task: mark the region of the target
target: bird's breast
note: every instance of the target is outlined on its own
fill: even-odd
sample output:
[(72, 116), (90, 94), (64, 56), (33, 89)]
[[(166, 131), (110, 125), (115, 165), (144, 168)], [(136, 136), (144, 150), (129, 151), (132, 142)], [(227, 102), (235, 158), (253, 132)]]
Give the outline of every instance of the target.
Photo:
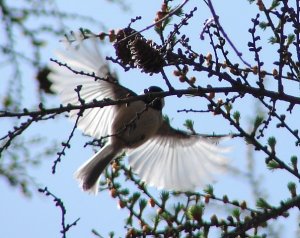
[(141, 101), (137, 101), (131, 103), (127, 105), (123, 105), (118, 108), (118, 112), (113, 122), (112, 127), (112, 133), (116, 136), (114, 136), (113, 140), (118, 140), (118, 143), (123, 142), (125, 147), (129, 148), (133, 148), (137, 147), (142, 144), (155, 134), (161, 125), (162, 121), (162, 114), (160, 110), (156, 110), (150, 107), (146, 108), (145, 103)]

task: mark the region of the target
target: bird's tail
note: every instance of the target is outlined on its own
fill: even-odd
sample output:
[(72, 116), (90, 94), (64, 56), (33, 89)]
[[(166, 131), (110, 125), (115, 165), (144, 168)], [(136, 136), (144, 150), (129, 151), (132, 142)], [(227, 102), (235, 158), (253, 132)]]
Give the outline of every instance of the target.
[(107, 144), (91, 158), (81, 166), (79, 168), (75, 173), (75, 177), (79, 182), (80, 187), (85, 191), (92, 194), (97, 194), (99, 185), (100, 176), (106, 167), (110, 162), (113, 159), (119, 154), (119, 150), (110, 144)]

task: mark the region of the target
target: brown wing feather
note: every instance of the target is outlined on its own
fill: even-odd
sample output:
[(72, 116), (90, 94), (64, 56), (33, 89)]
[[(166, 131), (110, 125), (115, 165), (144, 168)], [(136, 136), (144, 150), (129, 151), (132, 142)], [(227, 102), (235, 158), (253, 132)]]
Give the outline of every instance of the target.
[(188, 139), (196, 136), (191, 135), (184, 131), (177, 129), (174, 128), (170, 126), (168, 119), (166, 119), (164, 118), (163, 122), (157, 133), (158, 136), (171, 137), (175, 137), (179, 139)]

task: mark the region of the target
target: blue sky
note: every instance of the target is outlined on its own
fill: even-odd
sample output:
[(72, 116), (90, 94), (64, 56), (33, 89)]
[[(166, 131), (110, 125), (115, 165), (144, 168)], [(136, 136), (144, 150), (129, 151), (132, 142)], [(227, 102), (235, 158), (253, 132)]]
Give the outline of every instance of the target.
[[(117, 209), (117, 201), (110, 198), (109, 194), (105, 192), (92, 196), (82, 192), (73, 178), (73, 174), (80, 164), (89, 158), (93, 152), (91, 148), (82, 148), (87, 139), (82, 136), (80, 131), (76, 131), (71, 147), (59, 165), (56, 174), (52, 176), (51, 169), (55, 157), (44, 158), (41, 166), (28, 171), (36, 180), (40, 187), (48, 186), (49, 190), (62, 199), (67, 209), (67, 222), (71, 222), (80, 217), (78, 225), (72, 228), (67, 237), (93, 237), (91, 229), (95, 229), (105, 237), (112, 229), (121, 236), (127, 211)], [(9, 186), (4, 180), (0, 180), (1, 196), (0, 211), (0, 221), (1, 225), (0, 236), (5, 238), (24, 237), (60, 237), (60, 210), (56, 208), (50, 198), (36, 192), (31, 199), (23, 197), (20, 192)], [(131, 8), (129, 12), (124, 12), (115, 5), (104, 3), (95, 0), (87, 2), (62, 0), (57, 3), (59, 10), (73, 12), (91, 16), (103, 23), (110, 29), (117, 29), (126, 27), (131, 17), (140, 15), (144, 18), (133, 26), (138, 30), (152, 23), (156, 12), (160, 7), (162, 1), (127, 1)], [(248, 4), (246, 0), (230, 0), (223, 4), (219, 4), (215, 1), (216, 9), (224, 28), (240, 51), (247, 51), (247, 42), (250, 38), (247, 29), (250, 25), (250, 18), (255, 16), (256, 6)], [(190, 118), (194, 120), (196, 130), (201, 133), (228, 133), (233, 130), (221, 117), (201, 114), (178, 114), (176, 109), (187, 108), (199, 104), (199, 109), (204, 108), (205, 102), (192, 101), (188, 98), (182, 102), (176, 98), (167, 98), (164, 113), (168, 114), (174, 127), (182, 127), (185, 119)], [(272, 173), (265, 169), (264, 157), (259, 152), (256, 156), (257, 176), (264, 174), (261, 178), (262, 189), (267, 191), (270, 201), (277, 205), (280, 199), (286, 198), (287, 194), (286, 182), (294, 179), (285, 173), (276, 172)], [(204, 21), (212, 16), (207, 8), (199, 1), (192, 1), (184, 7), (185, 11), (191, 10), (195, 5), (199, 8), (189, 26), (185, 29), (190, 36), (197, 50), (203, 54), (210, 52), (208, 41), (199, 41), (199, 35)], [(221, 196), (225, 193), (231, 198), (253, 201), (251, 191), (245, 179), (228, 174), (220, 177), (218, 182), (215, 186), (217, 195)], [(122, 84), (138, 93), (147, 87), (154, 84), (166, 88), (162, 79), (151, 77), (134, 70), (125, 73), (117, 66), (113, 64), (112, 69), (117, 71)], [(57, 120), (35, 125), (28, 133), (47, 135), (52, 140), (65, 141), (71, 131), (73, 126), (72, 122), (63, 117)], [(230, 156), (233, 165), (244, 171), (246, 164), (245, 158), (246, 152), (246, 145), (240, 138), (225, 142), (233, 148)], [(247, 105), (237, 103), (235, 110), (241, 110), (245, 125), (253, 117), (255, 106), (252, 99), (246, 99)], [(69, 29), (89, 28), (95, 32), (101, 31), (101, 28), (90, 23), (73, 20), (65, 22)], [(44, 53), (45, 61), (54, 56), (53, 51), (59, 47), (58, 39), (52, 39)], [(266, 64), (270, 66), (273, 61), (271, 49), (267, 48), (265, 55)], [(35, 88), (28, 85), (28, 94), (34, 98), (26, 97), (29, 105), (35, 100), (33, 92)], [(48, 106), (55, 106), (59, 105), (59, 98), (50, 96), (48, 100)], [(114, 55), (113, 47), (107, 43), (103, 48), (104, 54)], [(292, 152), (297, 153), (296, 149), (287, 150), (282, 149), (279, 154), (288, 158)], [(152, 29), (144, 33), (144, 36), (158, 40)], [(248, 61), (253, 64), (253, 56), (246, 53), (244, 57)], [(289, 233), (294, 234), (296, 228), (295, 224), (290, 224)], [(285, 149), (285, 141), (280, 141), (279, 145)], [(296, 127), (297, 123), (291, 119), (290, 123)], [(204, 78), (203, 85), (210, 81)], [(270, 130), (275, 136), (279, 132)], [(29, 70), (28, 74), (33, 76), (33, 72)], [(267, 39), (263, 39), (262, 44), (266, 42)], [(183, 87), (178, 82), (177, 87)], [(0, 128), (1, 135), (4, 129)], [(297, 115), (300, 110), (296, 110)]]

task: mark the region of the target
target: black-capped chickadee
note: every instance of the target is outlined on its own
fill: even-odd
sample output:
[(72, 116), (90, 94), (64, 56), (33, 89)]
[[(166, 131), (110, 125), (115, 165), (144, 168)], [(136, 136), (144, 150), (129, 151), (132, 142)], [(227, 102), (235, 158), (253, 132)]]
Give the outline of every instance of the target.
[[(164, 99), (150, 99), (137, 101), (126, 104), (86, 109), (78, 121), (78, 127), (86, 134), (98, 139), (111, 134), (104, 147), (88, 160), (75, 172), (75, 176), (84, 191), (96, 194), (98, 190), (100, 175), (110, 162), (120, 154), (126, 152), (129, 160), (129, 164), (134, 172), (147, 184), (158, 188), (179, 191), (191, 191), (212, 181), (214, 174), (224, 170), (227, 161), (222, 155), (227, 149), (218, 147), (208, 139), (203, 137), (189, 134), (172, 128), (162, 114), (162, 109), (164, 105)], [(116, 100), (137, 94), (122, 86), (115, 80), (96, 80), (92, 77), (75, 74), (65, 67), (60, 67), (56, 64), (51, 64), (52, 73), (48, 76), (53, 83), (52, 90), (59, 93), (64, 105), (69, 104), (80, 105), (78, 95), (74, 89), (81, 84), (80, 96), (86, 103), (107, 98)], [(66, 50), (58, 52), (59, 61), (66, 63), (74, 70), (92, 73), (101, 78), (107, 78), (110, 74), (108, 65), (100, 53), (97, 38), (81, 40), (75, 45), (69, 44)], [(158, 92), (162, 91), (159, 87), (153, 86), (148, 89), (149, 92)], [(77, 118), (78, 111), (70, 111), (70, 118)], [(141, 114), (137, 118), (137, 112)]]

